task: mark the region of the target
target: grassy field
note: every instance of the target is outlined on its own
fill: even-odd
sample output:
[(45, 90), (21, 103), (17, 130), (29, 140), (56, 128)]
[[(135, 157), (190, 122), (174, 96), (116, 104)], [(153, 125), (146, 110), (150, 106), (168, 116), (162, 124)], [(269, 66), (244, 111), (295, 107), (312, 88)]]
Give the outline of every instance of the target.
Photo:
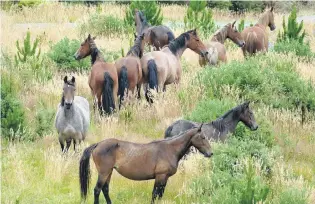
[[(61, 154), (57, 133), (54, 128), (42, 137), (33, 142), (9, 142), (2, 138), (1, 157), (2, 166), (1, 185), (1, 203), (9, 204), (14, 203), (80, 203), (80, 197), (78, 171), (78, 163), (83, 149), (93, 143), (112, 137), (135, 142), (143, 143), (162, 138), (168, 125), (177, 119), (189, 115), (197, 106), (200, 101), (213, 100), (215, 96), (205, 93), (206, 86), (193, 84), (199, 73), (204, 73), (203, 68), (199, 67), (197, 55), (188, 49), (182, 57), (183, 69), (183, 74), (179, 89), (169, 85), (167, 92), (161, 95), (153, 105), (149, 106), (143, 96), (140, 101), (131, 98), (127, 107), (110, 117), (97, 120), (92, 119), (89, 133), (78, 154), (72, 151), (65, 155)], [(285, 203), (287, 194), (296, 194), (281, 189), (292, 187), (306, 191), (305, 203), (315, 203), (315, 120), (309, 119), (302, 127), (300, 121), (300, 109), (294, 110), (279, 108), (274, 108), (267, 104), (261, 103), (254, 103), (252, 107), (258, 122), (263, 124), (267, 121), (275, 141), (274, 174), (267, 182), (271, 189), (266, 202), (275, 203)], [(16, 51), (15, 40), (23, 40), (29, 26), (33, 37), (37, 35), (43, 38), (41, 45), (43, 53), (49, 52), (51, 42), (55, 43), (65, 37), (82, 41), (77, 27), (65, 27), (64, 23), (81, 23), (97, 10), (94, 6), (90, 8), (80, 5), (67, 6), (55, 3), (48, 3), (31, 8), (24, 8), (19, 11), (13, 10), (1, 11), (1, 47), (12, 60)], [(33, 131), (36, 125), (35, 116), (40, 108), (55, 110), (59, 102), (63, 84), (62, 80), (65, 73), (54, 71), (52, 79), (42, 83), (35, 79), (28, 80), (23, 84), (24, 76), (4, 64), (1, 68), (1, 74), (8, 73), (19, 83), (19, 92), (18, 96), (25, 110), (29, 131)], [(212, 162), (198, 154), (188, 156), (187, 160), (181, 162), (178, 172), (169, 179), (164, 196), (160, 203), (208, 203), (200, 198), (204, 194), (202, 189), (195, 187), (197, 178), (201, 178), (209, 171), (208, 167)], [(113, 203), (149, 203), (154, 181), (144, 181), (138, 182), (129, 180), (114, 172), (110, 186), (110, 193)], [(277, 54), (272, 52), (266, 55), (273, 59), (291, 60), (295, 66), (295, 70), (304, 81), (315, 84), (315, 64), (314, 59), (307, 61), (292, 55)], [(111, 51), (129, 50), (129, 39), (111, 38), (97, 36), (96, 43), (99, 47)], [(88, 72), (81, 73), (67, 73), (75, 76), (77, 80), (77, 94), (86, 97), (91, 104), (91, 96), (87, 81)], [(182, 21), (186, 8), (182, 6), (169, 6), (162, 6), (162, 10), (166, 20), (175, 21)], [(113, 4), (103, 4), (101, 12), (123, 19), (126, 6), (120, 6)], [(236, 94), (240, 91), (234, 86), (222, 86), (222, 95), (231, 99), (235, 105), (244, 100)], [(236, 61), (241, 62), (245, 60), (240, 49), (234, 47), (231, 42), (227, 42), (228, 62)], [(232, 22), (245, 16), (237, 16), (221, 11), (214, 11), (214, 21)], [(315, 52), (315, 45), (314, 24), (306, 22), (304, 25), (312, 51)], [(93, 203), (93, 189), (98, 175), (92, 161), (92, 180), (87, 203)], [(277, 28), (281, 28), (283, 14), (276, 12), (275, 19)], [(250, 22), (254, 22), (258, 19), (259, 13), (247, 13), (246, 18)], [(52, 26), (42, 27), (32, 25), (32, 23), (56, 23)], [(270, 32), (270, 41), (274, 43), (277, 35), (278, 29), (274, 32)], [(218, 151), (225, 144), (213, 144), (214, 148)], [(259, 161), (255, 163), (257, 177), (262, 174), (258, 169)], [(175, 30), (175, 36), (181, 34), (184, 30), (180, 28)], [(212, 203), (221, 203), (215, 200), (220, 194), (213, 195)], [(57, 64), (51, 63), (51, 69), (56, 70)], [(249, 162), (245, 160), (240, 162), (245, 165)], [(304, 203), (297, 199), (295, 203)], [(105, 202), (102, 195), (101, 202)], [(226, 192), (225, 197), (230, 193)]]

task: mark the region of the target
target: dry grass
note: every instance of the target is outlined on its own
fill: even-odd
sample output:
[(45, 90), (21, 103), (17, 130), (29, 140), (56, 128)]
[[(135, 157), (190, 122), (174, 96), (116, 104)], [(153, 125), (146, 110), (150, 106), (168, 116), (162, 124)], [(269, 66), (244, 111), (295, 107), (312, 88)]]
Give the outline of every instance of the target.
[[(4, 145), (2, 162), (3, 166), (2, 189), (2, 203), (45, 203), (68, 203), (79, 202), (78, 165), (80, 154), (72, 152), (65, 156), (60, 154), (60, 149), (57, 139), (57, 134), (53, 132), (35, 143), (8, 144)], [(152, 107), (148, 106), (144, 98), (140, 101), (132, 100), (126, 108), (109, 118), (93, 121), (85, 143), (80, 146), (81, 150), (89, 144), (113, 137), (125, 140), (144, 143), (163, 137), (164, 131), (169, 124), (183, 115), (182, 104), (178, 99), (177, 94), (182, 90), (188, 90), (192, 88), (190, 83), (197, 71), (201, 69), (198, 64), (198, 55), (187, 49), (182, 58), (186, 65), (187, 71), (183, 72), (182, 80), (179, 87), (169, 86), (166, 93), (160, 95)], [(57, 23), (53, 27), (41, 28), (31, 28), (32, 35), (42, 35), (45, 31), (45, 39), (42, 45), (44, 52), (48, 50), (50, 41), (55, 43), (64, 37), (77, 38), (79, 32), (74, 28), (65, 28), (63, 23), (72, 22), (77, 22), (94, 12), (96, 7), (88, 8), (80, 5), (74, 6), (66, 6), (55, 3), (47, 3), (32, 9), (24, 9), (20, 12), (1, 12), (1, 47), (5, 47), (11, 54), (16, 52), (15, 43), (17, 39), (21, 40), (25, 35), (27, 28), (21, 28), (15, 24), (20, 23), (47, 22)], [(271, 120), (274, 131), (277, 135), (277, 143), (280, 145), (286, 161), (279, 163), (278, 182), (285, 182), (289, 185), (300, 185), (301, 181), (297, 179), (290, 181), (286, 180), (284, 166), (291, 166), (295, 175), (300, 176), (314, 184), (315, 165), (312, 161), (315, 147), (314, 135), (315, 125), (313, 121), (306, 124), (301, 129), (298, 113), (285, 110), (275, 110), (264, 106), (254, 111), (259, 115), (263, 115)], [(192, 203), (188, 186), (192, 179), (201, 173), (198, 165), (206, 160), (199, 155), (193, 155), (182, 163), (177, 174), (169, 180), (162, 203)], [(54, 79), (43, 85), (35, 82), (31, 87), (24, 87), (25, 91), (20, 97), (26, 108), (29, 121), (33, 119), (38, 101), (44, 101), (48, 108), (56, 108), (60, 98), (62, 86), (62, 78), (59, 72)], [(142, 203), (150, 200), (153, 181), (147, 181), (137, 182), (126, 179), (114, 172), (112, 180), (110, 194), (114, 203)], [(119, 50), (123, 47), (128, 48), (128, 40), (97, 38), (97, 46), (110, 50)], [(185, 8), (181, 6), (162, 6), (162, 10), (166, 19), (171, 20), (182, 21), (185, 13)], [(75, 73), (77, 84), (77, 93), (91, 100), (90, 90), (87, 83), (87, 73), (81, 74)], [(297, 69), (306, 80), (310, 79), (315, 80), (314, 62), (308, 63), (300, 62)], [(125, 6), (119, 6), (112, 4), (102, 4), (103, 12), (123, 18)], [(184, 107), (191, 111), (202, 94), (202, 90), (196, 89), (191, 92), (190, 99)], [(242, 17), (227, 14), (226, 12), (214, 11), (214, 18), (222, 21), (231, 22)], [(241, 50), (229, 46), (228, 53), (228, 60), (243, 60)], [(313, 33), (314, 25), (306, 24), (306, 30), (309, 34), (312, 49), (315, 50), (315, 42)], [(276, 27), (281, 28), (282, 14), (276, 14)], [(92, 189), (95, 183), (97, 172), (92, 164)], [(258, 18), (258, 14), (246, 14), (246, 19), (252, 19), (255, 23)], [(126, 121), (124, 114), (128, 110), (131, 114), (131, 121)], [(275, 42), (277, 32), (270, 32), (271, 41)], [(310, 202), (315, 201), (315, 190), (314, 186)], [(176, 35), (180, 34), (183, 30), (175, 30)], [(88, 202), (92, 202), (91, 195)], [(54, 11), (58, 10), (58, 16)]]

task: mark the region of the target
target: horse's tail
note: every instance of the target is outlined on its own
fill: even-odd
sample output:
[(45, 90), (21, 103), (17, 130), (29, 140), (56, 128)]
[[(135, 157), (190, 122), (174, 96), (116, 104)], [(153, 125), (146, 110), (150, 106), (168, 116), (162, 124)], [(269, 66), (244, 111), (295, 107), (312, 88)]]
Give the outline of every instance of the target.
[(156, 88), (158, 92), (158, 78), (157, 67), (155, 62), (154, 59), (150, 59), (148, 62), (148, 77), (149, 85), (150, 89), (154, 89)]
[(246, 39), (245, 48), (245, 49), (250, 55), (255, 53), (256, 49), (255, 51), (255, 41), (257, 40), (257, 36), (256, 33), (253, 32), (249, 32), (247, 35)]
[(97, 143), (95, 144), (94, 144), (85, 149), (82, 156), (80, 160), (79, 174), (81, 193), (81, 198), (84, 200), (86, 200), (88, 188), (89, 188), (90, 176), (90, 157), (92, 152), (96, 147), (99, 144)]
[(102, 103), (104, 111), (109, 114), (112, 112), (112, 109), (115, 109), (115, 105), (113, 93), (113, 84), (114, 84), (113, 80), (108, 72), (105, 72), (104, 75), (104, 82), (102, 96)]
[(129, 85), (128, 80), (128, 75), (127, 68), (124, 66), (122, 66), (119, 77), (119, 85), (118, 94), (120, 97), (119, 110), (121, 107), (121, 105), (124, 98), (124, 95), (126, 88), (127, 90)]
[(169, 31), (170, 32), (167, 32), (168, 39), (168, 43), (169, 43), (175, 39), (175, 37), (173, 33)]
[(171, 137), (171, 132), (173, 128), (172, 124), (171, 126), (168, 127), (165, 132), (164, 138), (166, 138)]

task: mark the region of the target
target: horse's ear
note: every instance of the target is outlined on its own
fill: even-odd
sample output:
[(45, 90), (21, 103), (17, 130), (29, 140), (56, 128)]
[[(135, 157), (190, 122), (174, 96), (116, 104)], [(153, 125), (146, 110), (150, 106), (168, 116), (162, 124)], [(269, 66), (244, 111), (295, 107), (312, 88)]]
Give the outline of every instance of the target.
[(196, 27), (193, 31), (194, 34), (197, 35), (196, 29)]
[(274, 8), (275, 7), (271, 7), (270, 11), (273, 12)]
[(135, 32), (134, 34), (135, 40), (137, 38), (137, 34)]
[(88, 38), (89, 41), (91, 39), (91, 35), (89, 33)]
[(201, 132), (201, 128), (202, 130), (203, 123), (199, 126), (198, 131), (199, 132)]
[(232, 27), (233, 29), (236, 22), (236, 19), (232, 24)]
[(96, 38), (96, 36), (95, 36), (91, 39), (95, 40)]
[(71, 80), (71, 81), (74, 85), (75, 81), (75, 77), (73, 76)]
[(244, 104), (244, 107), (247, 108), (249, 107), (250, 101), (246, 101)]
[(64, 83), (67, 83), (67, 76), (65, 76), (64, 79)]

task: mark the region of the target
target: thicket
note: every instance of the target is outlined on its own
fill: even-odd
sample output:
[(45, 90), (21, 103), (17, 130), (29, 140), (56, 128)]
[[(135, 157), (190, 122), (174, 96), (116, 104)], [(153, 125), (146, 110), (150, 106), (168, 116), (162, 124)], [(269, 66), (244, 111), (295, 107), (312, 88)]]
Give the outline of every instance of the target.
[(205, 38), (209, 37), (211, 33), (213, 33), (216, 27), (213, 19), (213, 15), (211, 10), (207, 8), (206, 9), (207, 2), (205, 1), (190, 1), (186, 14), (184, 18), (185, 29), (192, 29), (197, 28), (198, 32)]

